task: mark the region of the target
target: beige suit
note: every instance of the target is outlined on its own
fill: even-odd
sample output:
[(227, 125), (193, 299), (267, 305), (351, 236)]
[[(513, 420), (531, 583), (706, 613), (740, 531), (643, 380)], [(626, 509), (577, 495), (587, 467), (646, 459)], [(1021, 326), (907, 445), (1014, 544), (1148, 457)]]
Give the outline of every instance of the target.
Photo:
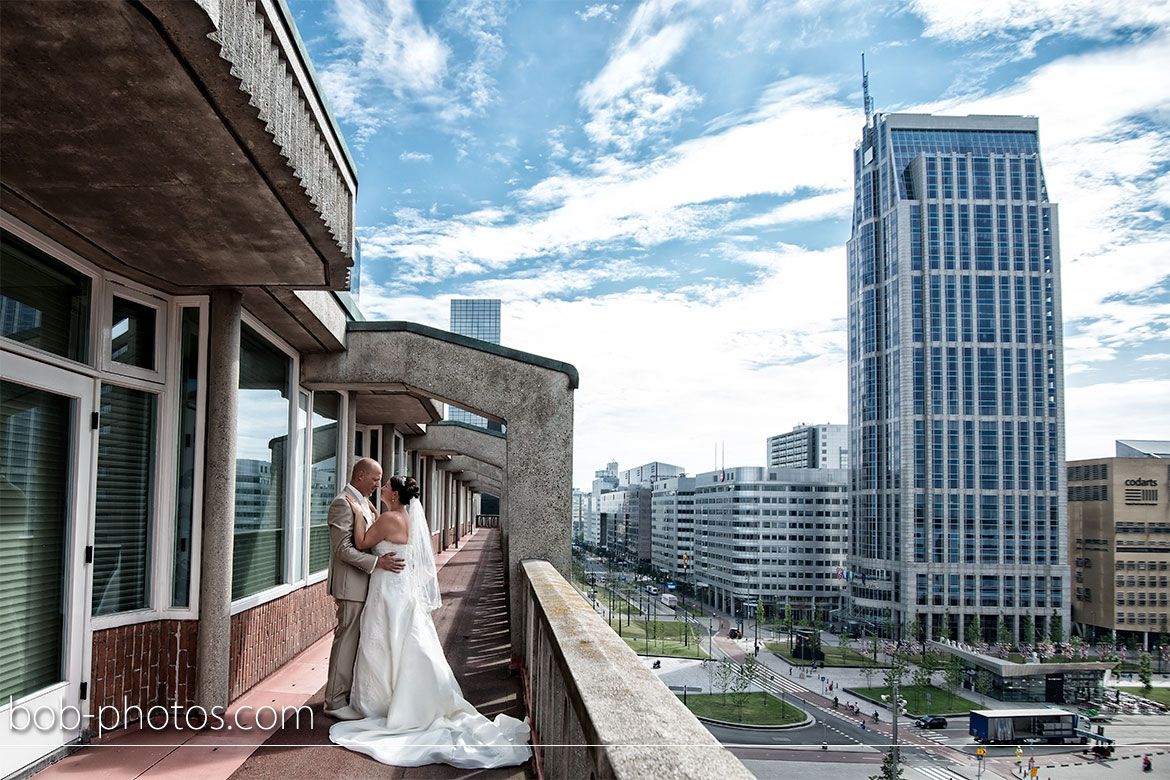
[(353, 533), (356, 511), (364, 514), (363, 520), (373, 520), (373, 510), (367, 499), (357, 499), (356, 491), (348, 487), (332, 502), (327, 515), (331, 547), (328, 575), (328, 592), (337, 600), (337, 622), (330, 655), (324, 707), (329, 710), (337, 710), (348, 705), (360, 628), (360, 619), (368, 589), (369, 579), (379, 557), (354, 548)]

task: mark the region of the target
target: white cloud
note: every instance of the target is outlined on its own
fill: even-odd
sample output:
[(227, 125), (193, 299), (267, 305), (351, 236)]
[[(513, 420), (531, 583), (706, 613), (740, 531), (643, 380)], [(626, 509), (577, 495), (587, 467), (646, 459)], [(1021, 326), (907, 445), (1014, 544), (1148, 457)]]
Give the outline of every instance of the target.
[[(858, 111), (833, 100), (828, 84), (801, 77), (775, 84), (749, 115), (722, 119), (716, 132), (687, 141), (659, 157), (635, 165), (611, 158), (601, 159), (588, 175), (553, 175), (517, 195), (523, 211), (495, 214), (490, 223), (469, 216), (429, 220), (416, 212), (400, 211), (396, 224), (369, 231), (363, 237), (363, 252), (369, 257), (394, 259), (402, 281), (438, 281), (450, 277), (463, 261), (498, 270), (518, 260), (605, 247), (618, 240), (633, 240), (646, 247), (677, 239), (697, 239), (723, 230), (740, 200), (757, 195), (787, 196), (804, 189), (841, 192), (851, 185), (850, 157), (840, 150), (850, 148), (858, 132)], [(825, 207), (826, 201), (815, 201), (808, 212)], [(797, 215), (802, 206), (791, 204), (788, 213)]]
[[(588, 270), (557, 270), (523, 279), (501, 279), (470, 286), (466, 294), (503, 296), (502, 325), (504, 345), (573, 363), (583, 379), (576, 395), (575, 484), (587, 486), (590, 473), (611, 456), (619, 455), (627, 466), (661, 458), (695, 471), (710, 469), (710, 450), (715, 441), (726, 441), (728, 465), (763, 464), (765, 438), (808, 418), (844, 422), (846, 390), (843, 317), (845, 309), (844, 249), (810, 252), (790, 246), (774, 251), (733, 258), (760, 268), (760, 279), (746, 284), (718, 278), (668, 294), (638, 287), (621, 293), (567, 300), (546, 297), (565, 290), (556, 279), (563, 274), (569, 287), (586, 290), (597, 281), (640, 273), (635, 262), (619, 262)], [(371, 316), (413, 320), (447, 328), (447, 299), (388, 294), (385, 288), (363, 287), (362, 306)], [(809, 289), (824, 290), (819, 296), (796, 294)], [(751, 420), (751, 424), (728, 425), (728, 420)]]
[(432, 155), (428, 153), (412, 152), (402, 152), (399, 156), (399, 160), (410, 162), (429, 162), (433, 159)]
[(410, 0), (335, 0), (340, 38), (354, 50), (355, 57), (346, 63), (336, 63), (334, 67), (349, 68), (365, 83), (378, 83), (400, 93), (426, 93), (438, 87), (446, 70), (450, 50), (435, 32), (426, 28)]
[(1147, 362), (1156, 362), (1170, 364), (1170, 353), (1149, 353), (1151, 354), (1142, 355), (1136, 358), (1138, 361)]
[(1114, 456), (1115, 451), (1114, 441), (1118, 439), (1170, 439), (1170, 379), (1121, 381), (1066, 388), (1067, 459), (1071, 460)]
[(911, 9), (925, 20), (927, 36), (967, 42), (985, 37), (1034, 33), (1032, 42), (1047, 35), (1068, 34), (1100, 39), (1142, 27), (1157, 27), (1170, 23), (1170, 3), (1165, 0), (1034, 0), (982, 0), (978, 2), (957, 2), (953, 0), (912, 0)]
[(600, 3), (588, 6), (583, 10), (576, 11), (576, 15), (583, 21), (588, 21), (599, 17), (612, 22), (614, 12), (618, 10), (619, 6), (615, 4), (610, 4)]
[(596, 77), (582, 87), (579, 94), (580, 103), (590, 117), (583, 129), (594, 143), (603, 148), (612, 146), (622, 153), (629, 153), (640, 147), (643, 142), (675, 124), (681, 117), (701, 102), (701, 96), (693, 89), (665, 70), (685, 49), (700, 27), (698, 20), (684, 18), (684, 12), (695, 3), (681, 3), (676, 0), (646, 0), (634, 12), (624, 33), (612, 48), (609, 58)]

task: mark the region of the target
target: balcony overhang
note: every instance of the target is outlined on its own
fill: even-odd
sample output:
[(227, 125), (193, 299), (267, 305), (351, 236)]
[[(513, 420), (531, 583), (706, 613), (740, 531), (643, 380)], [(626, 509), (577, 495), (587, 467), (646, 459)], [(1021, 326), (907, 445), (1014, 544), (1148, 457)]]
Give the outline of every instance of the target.
[(428, 426), (424, 434), (406, 438), (406, 447), (424, 454), (453, 456), (466, 455), (482, 463), (502, 469), (506, 466), (506, 438), (504, 434), (463, 423), (445, 421)]
[(345, 290), (352, 261), (355, 171), (282, 4), (258, 0), (53, 0), (6, 0), (0, 6), (0, 93), (5, 98), (0, 127), (3, 208), (100, 266), (169, 293), (198, 292), (221, 286)]
[(501, 485), (504, 480), (504, 470), (496, 466), (488, 464), (466, 455), (453, 455), (450, 459), (439, 464), (439, 469), (450, 472), (461, 478), (468, 479), (479, 479), (491, 481)]
[[(501, 510), (506, 558), (513, 582), (520, 582), (520, 561), (531, 557), (547, 560), (567, 577), (570, 569), (573, 394), (579, 379), (575, 368), (568, 364), (408, 322), (349, 322), (347, 329), (347, 348), (344, 352), (307, 354), (301, 360), (302, 383), (312, 387), (346, 388), (357, 393), (402, 385), (433, 399), (506, 423), (506, 437), (474, 427), (442, 423), (429, 426), (421, 437), (407, 437), (407, 448), (453, 456), (466, 455), (503, 470)], [(512, 588), (512, 616), (520, 616), (519, 589)], [(513, 642), (519, 644), (520, 625), (513, 623)], [(492, 483), (485, 475), (479, 484)]]

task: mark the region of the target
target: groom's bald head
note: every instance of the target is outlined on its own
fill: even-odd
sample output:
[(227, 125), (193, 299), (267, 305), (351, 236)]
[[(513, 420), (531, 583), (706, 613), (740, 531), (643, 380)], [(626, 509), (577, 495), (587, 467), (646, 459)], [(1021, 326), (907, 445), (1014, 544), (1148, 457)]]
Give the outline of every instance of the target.
[(351, 474), (350, 484), (362, 495), (368, 496), (381, 482), (382, 470), (378, 462), (370, 458), (361, 458), (354, 464)]

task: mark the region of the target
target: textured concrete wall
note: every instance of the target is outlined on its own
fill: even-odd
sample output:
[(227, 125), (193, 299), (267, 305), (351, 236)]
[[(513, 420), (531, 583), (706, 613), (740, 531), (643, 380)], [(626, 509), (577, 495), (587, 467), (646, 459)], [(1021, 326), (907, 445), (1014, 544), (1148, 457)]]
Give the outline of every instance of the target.
[(745, 780), (754, 776), (714, 738), (554, 568), (546, 562), (528, 560), (522, 564), (524, 647), (525, 669), (531, 701), (530, 710), (546, 777), (647, 778), (718, 778), (722, 780)]
[[(473, 410), (484, 410), (506, 422), (506, 479), (501, 499), (506, 560), (512, 585), (513, 646), (521, 647), (516, 617), (520, 611), (520, 561), (530, 558), (547, 560), (568, 578), (570, 569), (573, 409), (575, 370), (562, 364), (500, 348), (489, 350), (457, 343), (446, 334), (394, 329), (395, 323), (352, 323), (346, 352), (305, 356), (301, 364), (304, 383), (343, 384), (357, 388), (401, 382), (440, 400)], [(387, 326), (386, 330), (372, 329), (379, 325)]]

